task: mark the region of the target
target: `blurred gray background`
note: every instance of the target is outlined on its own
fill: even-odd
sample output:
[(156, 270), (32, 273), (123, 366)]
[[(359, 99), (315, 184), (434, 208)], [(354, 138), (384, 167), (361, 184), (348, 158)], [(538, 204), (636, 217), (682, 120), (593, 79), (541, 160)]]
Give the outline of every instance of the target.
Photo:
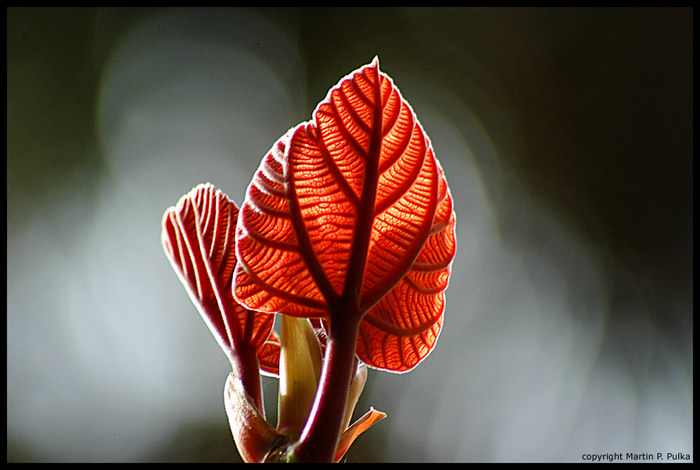
[[(287, 129), (310, 118), (314, 107), (340, 78), (379, 56), (381, 69), (390, 75), (416, 111), (448, 176), (458, 215), (458, 251), (447, 296), (445, 324), (435, 351), (415, 370), (402, 376), (372, 370), (357, 413), (373, 406), (389, 416), (362, 436), (347, 454), (347, 461), (485, 461), (582, 461), (582, 454), (619, 452), (692, 453), (692, 274), (692, 78), (692, 9), (455, 9), (101, 9), (7, 9), (7, 238), (7, 461), (111, 462), (238, 461), (223, 408), (223, 387), (229, 365), (168, 264), (159, 242), (162, 212), (198, 183), (210, 181), (239, 203), (261, 158)], [(276, 381), (264, 379), (269, 414), (275, 415)]]

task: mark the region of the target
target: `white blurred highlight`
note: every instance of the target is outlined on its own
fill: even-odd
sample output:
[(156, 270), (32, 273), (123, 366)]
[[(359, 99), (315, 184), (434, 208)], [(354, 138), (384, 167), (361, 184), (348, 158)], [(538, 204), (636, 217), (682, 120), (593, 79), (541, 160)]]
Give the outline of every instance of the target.
[[(76, 461), (136, 461), (147, 458), (183, 423), (208, 417), (225, 422), (222, 392), (228, 364), (169, 265), (160, 244), (162, 212), (198, 183), (211, 182), (239, 204), (258, 161), (295, 118), (303, 74), (293, 41), (254, 13), (191, 13), (202, 15), (199, 22), (178, 12), (164, 14), (142, 24), (122, 39), (105, 72), (98, 115), (103, 147), (111, 169), (100, 184), (97, 201), (83, 202), (90, 197), (79, 180), (68, 182), (50, 207), (36, 207), (28, 232), (8, 234), (9, 266), (14, 266), (8, 284), (8, 433), (32, 445), (35, 452), (47, 460)], [(247, 52), (247, 41), (265, 39), (258, 56)], [(57, 233), (53, 222), (80, 219), (79, 226), (65, 226)], [(237, 35), (227, 29), (233, 21), (240, 26)], [(282, 75), (269, 67), (267, 63), (274, 63), (286, 73)], [(209, 28), (220, 29), (220, 39)]]

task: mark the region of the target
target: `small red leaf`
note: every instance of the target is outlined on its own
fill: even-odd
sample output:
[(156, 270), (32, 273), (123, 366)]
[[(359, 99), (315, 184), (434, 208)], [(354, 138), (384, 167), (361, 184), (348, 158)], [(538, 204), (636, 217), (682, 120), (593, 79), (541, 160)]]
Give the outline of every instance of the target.
[(231, 358), (234, 349), (249, 345), (256, 348), (263, 370), (269, 373), (276, 373), (279, 354), (279, 340), (271, 336), (274, 316), (250, 311), (236, 302), (232, 295), (232, 275), (236, 261), (234, 245), (234, 235), (238, 212), (236, 205), (223, 193), (210, 184), (196, 186), (180, 200), (177, 205), (168, 209), (163, 218), (162, 244), (173, 267), (224, 352)]
[(281, 349), (280, 339), (274, 330), (270, 333), (270, 336), (258, 350), (258, 357), (261, 371), (271, 376), (278, 377), (279, 375), (279, 369)]
[(335, 306), (341, 301), (353, 303), (362, 320), (356, 354), (370, 366), (402, 372), (415, 366), (433, 347), (441, 326), (450, 263), (455, 253), (454, 215), (447, 185), (429, 140), (412, 109), (375, 60), (341, 80), (315, 109), (312, 121), (298, 125), (282, 137), (263, 160), (248, 189), (239, 217), (236, 236), (237, 262), (234, 285), (236, 299), (252, 309), (298, 316), (328, 318)]

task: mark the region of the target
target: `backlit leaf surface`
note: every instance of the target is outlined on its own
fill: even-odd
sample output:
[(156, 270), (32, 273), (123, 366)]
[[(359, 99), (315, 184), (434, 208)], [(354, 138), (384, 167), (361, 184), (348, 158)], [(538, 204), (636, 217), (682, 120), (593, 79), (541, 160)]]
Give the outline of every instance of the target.
[(453, 208), (449, 190), (429, 140), (411, 108), (376, 60), (342, 79), (315, 109), (312, 120), (292, 128), (273, 146), (253, 178), (240, 213), (236, 239), (238, 261), (234, 282), (235, 298), (251, 309), (326, 320), (340, 301), (352, 300), (363, 317), (356, 354), (370, 366), (395, 371), (410, 370), (432, 350), (440, 330), (444, 308), (444, 294), (455, 249)]
[(440, 169), (440, 202), (437, 209), (429, 237), (418, 257), (401, 281), (368, 312), (360, 326), (360, 336), (356, 351), (359, 358), (374, 367), (396, 371), (408, 371), (417, 365), (432, 349), (440, 332), (445, 304), (444, 292), (448, 284), (451, 263), (456, 249), (454, 228), (455, 220), (451, 196), (447, 187), (446, 181)]
[(239, 209), (227, 196), (210, 184), (203, 184), (196, 187), (182, 197), (176, 206), (168, 209), (163, 217), (162, 243), (169, 260), (222, 349), (230, 356), (237, 347), (248, 345), (256, 347), (262, 370), (272, 374), (277, 373), (279, 358), (279, 340), (275, 335), (271, 336), (274, 316), (251, 311), (236, 303), (232, 294), (232, 276), (236, 261), (234, 245), (234, 235)]

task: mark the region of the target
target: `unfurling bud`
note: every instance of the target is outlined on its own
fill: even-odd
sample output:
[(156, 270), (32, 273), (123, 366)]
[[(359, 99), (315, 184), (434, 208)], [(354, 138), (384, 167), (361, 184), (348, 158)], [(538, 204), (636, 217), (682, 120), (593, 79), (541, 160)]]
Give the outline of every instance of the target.
[(290, 437), (296, 438), (300, 435), (305, 424), (314, 401), (322, 366), (322, 352), (320, 343), (309, 321), (304, 318), (298, 318), (282, 315), (280, 319), (281, 327), (281, 346), (279, 376), (278, 423), (277, 429)]

